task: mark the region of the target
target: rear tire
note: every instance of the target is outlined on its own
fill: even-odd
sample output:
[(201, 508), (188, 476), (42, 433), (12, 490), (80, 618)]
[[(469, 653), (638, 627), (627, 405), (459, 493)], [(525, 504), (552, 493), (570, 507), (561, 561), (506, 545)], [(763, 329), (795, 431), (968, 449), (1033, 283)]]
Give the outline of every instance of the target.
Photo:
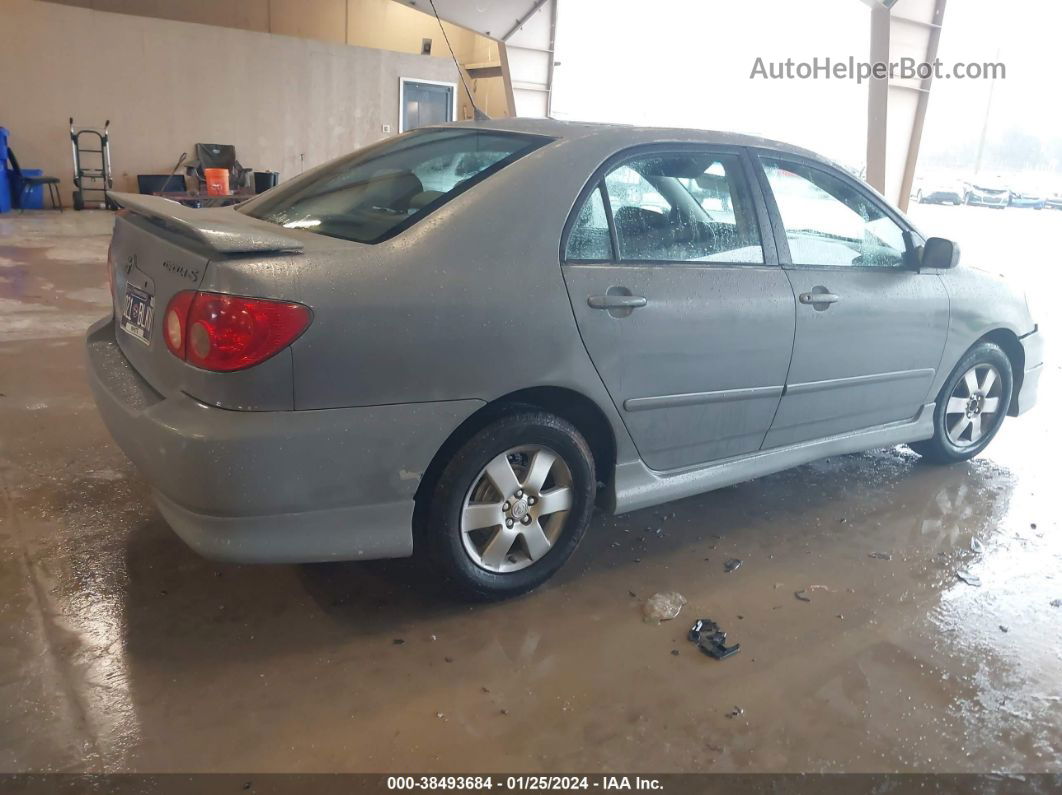
[(462, 597), (478, 601), (500, 600), (528, 592), (550, 578), (572, 555), (590, 523), (596, 489), (594, 461), (588, 442), (572, 424), (552, 414), (528, 408), (520, 410), (491, 422), (462, 445), (443, 469), (431, 493), (424, 524), (424, 539), (433, 562)]
[(972, 459), (986, 448), (999, 430), (1009, 408), (1013, 391), (1013, 374), (1010, 361), (1002, 349), (993, 343), (984, 342), (975, 346), (962, 358), (945, 383), (937, 397), (933, 418), (934, 436), (930, 439), (909, 444), (910, 448), (932, 464), (950, 464)]

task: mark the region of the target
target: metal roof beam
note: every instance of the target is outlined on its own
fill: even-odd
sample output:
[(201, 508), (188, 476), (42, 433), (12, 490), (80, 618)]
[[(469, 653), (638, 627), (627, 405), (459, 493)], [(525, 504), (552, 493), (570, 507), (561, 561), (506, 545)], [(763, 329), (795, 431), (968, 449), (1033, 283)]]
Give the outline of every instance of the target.
[[(552, 90), (558, 0), (492, 0), (486, 3), (475, 0), (433, 0), (440, 18), (497, 41), (499, 45), (501, 69), (507, 96), (511, 97), (511, 110), (516, 116), (544, 117), (549, 115)], [(393, 0), (428, 14), (433, 14), (432, 5), (428, 0)]]

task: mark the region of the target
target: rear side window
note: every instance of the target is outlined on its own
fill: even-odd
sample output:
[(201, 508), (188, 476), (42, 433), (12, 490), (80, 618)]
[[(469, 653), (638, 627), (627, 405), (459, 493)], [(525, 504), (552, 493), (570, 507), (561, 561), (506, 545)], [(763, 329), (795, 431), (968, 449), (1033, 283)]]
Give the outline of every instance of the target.
[(566, 259), (582, 261), (606, 261), (612, 259), (612, 250), (608, 220), (602, 196), (600, 184), (587, 198), (569, 234), (566, 250)]
[(241, 212), (283, 226), (364, 243), (384, 241), (420, 220), (466, 189), (551, 140), (543, 137), (495, 131), (447, 128), (417, 130), (338, 159), (285, 184), (242, 206)]
[(739, 157), (733, 154), (692, 151), (636, 156), (617, 165), (606, 174), (602, 184), (608, 202), (603, 202), (599, 188), (590, 193), (571, 227), (565, 253), (568, 261), (601, 260), (612, 256), (608, 224), (613, 226), (619, 250), (614, 257), (621, 261), (763, 264), (764, 257), (754, 204)]

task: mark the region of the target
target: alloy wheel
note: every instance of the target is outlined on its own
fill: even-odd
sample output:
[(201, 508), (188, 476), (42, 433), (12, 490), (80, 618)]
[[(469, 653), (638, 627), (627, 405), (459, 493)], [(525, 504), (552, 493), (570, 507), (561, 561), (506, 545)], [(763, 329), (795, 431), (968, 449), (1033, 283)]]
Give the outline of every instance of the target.
[(528, 567), (546, 555), (563, 534), (573, 500), (572, 473), (562, 457), (549, 448), (539, 445), (523, 445), (508, 450), (494, 457), (478, 474), (464, 499), (461, 516), (461, 535), (465, 551), (477, 566), (495, 573), (511, 573)]
[(946, 405), (944, 420), (948, 440), (957, 448), (967, 448), (977, 444), (996, 427), (1001, 417), (1002, 380), (997, 369), (992, 364), (978, 364), (968, 370), (957, 383)]

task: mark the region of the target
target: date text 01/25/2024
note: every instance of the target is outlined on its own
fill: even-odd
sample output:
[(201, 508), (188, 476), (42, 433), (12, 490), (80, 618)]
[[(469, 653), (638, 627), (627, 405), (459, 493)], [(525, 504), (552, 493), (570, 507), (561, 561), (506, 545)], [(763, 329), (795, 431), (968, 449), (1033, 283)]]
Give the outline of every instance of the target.
[(481, 776), (389, 776), (386, 783), (388, 790), (399, 791), (403, 790), (422, 791), (459, 790), (470, 791), (499, 789), (503, 790), (524, 791), (603, 790), (634, 790), (649, 791), (662, 789), (660, 779), (636, 776), (576, 776), (521, 775), (503, 777)]

